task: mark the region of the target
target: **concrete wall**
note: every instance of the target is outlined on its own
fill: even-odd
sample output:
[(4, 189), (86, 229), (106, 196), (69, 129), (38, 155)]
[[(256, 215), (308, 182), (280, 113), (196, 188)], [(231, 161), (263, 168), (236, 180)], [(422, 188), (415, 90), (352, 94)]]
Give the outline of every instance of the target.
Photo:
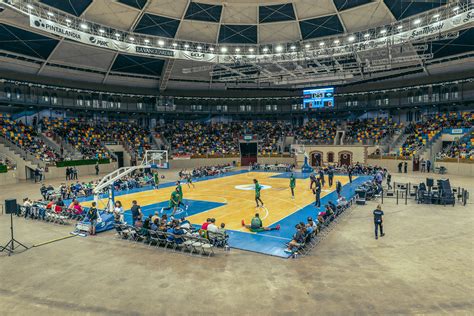
[[(387, 159), (367, 159), (367, 164), (370, 165), (375, 166), (379, 166), (385, 168), (391, 172), (398, 172), (398, 165), (400, 162), (404, 162), (405, 160)], [(408, 173), (412, 173), (413, 165), (412, 161), (410, 160), (406, 160), (407, 161), (408, 165), (408, 170), (407, 168)]]
[(131, 156), (129, 152), (121, 145), (106, 145), (106, 147), (109, 151), (114, 152), (123, 152), (124, 167), (127, 167), (131, 165)]
[(17, 172), (16, 170), (8, 170), (8, 172), (6, 173), (0, 173), (0, 185), (9, 185), (13, 184), (18, 183), (18, 179)]
[(466, 176), (474, 176), (474, 163), (448, 162), (436, 162), (436, 167), (439, 167), (443, 166), (448, 169), (447, 170), (447, 174)]
[(273, 165), (274, 164), (295, 164), (296, 162), (296, 157), (258, 157), (258, 163), (265, 164)]
[(211, 166), (225, 164), (229, 163), (232, 164), (234, 160), (236, 163), (240, 163), (240, 157), (233, 157), (231, 158), (207, 158), (185, 159), (178, 159), (169, 161), (170, 169), (191, 169), (196, 167)]
[[(47, 173), (45, 173), (45, 180), (62, 178), (65, 179), (65, 175), (66, 167), (49, 167)], [(76, 166), (78, 173), (78, 177), (84, 176), (95, 175), (95, 165), (85, 165), (83, 166)], [(107, 174), (119, 168), (117, 162), (113, 162), (108, 164), (100, 164), (99, 166), (100, 174), (103, 175)]]
[(26, 161), (18, 155), (12, 150), (8, 147), (1, 143), (0, 144), (0, 152), (4, 153), (9, 159), (13, 160), (17, 167), (16, 170), (17, 179), (24, 180), (27, 178), (26, 166), (34, 170), (37, 166), (27, 161)]

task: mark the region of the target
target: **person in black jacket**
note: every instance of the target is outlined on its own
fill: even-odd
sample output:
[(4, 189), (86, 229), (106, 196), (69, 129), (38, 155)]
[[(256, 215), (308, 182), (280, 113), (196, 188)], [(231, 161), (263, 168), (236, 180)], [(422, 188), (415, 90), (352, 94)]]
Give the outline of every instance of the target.
[(319, 179), (317, 178), (315, 183), (315, 187), (313, 189), (313, 193), (315, 196), (315, 205), (316, 207), (320, 207), (321, 205), (320, 200), (321, 188), (321, 184)]
[(378, 239), (378, 231), (380, 228), (380, 235), (382, 238), (385, 234), (383, 232), (383, 217), (384, 213), (381, 209), (381, 207), (379, 204), (376, 209), (373, 212), (374, 217), (375, 233), (375, 239)]
[(96, 235), (96, 228), (98, 216), (98, 211), (96, 207), (96, 202), (92, 202), (92, 206), (90, 207), (88, 211), (87, 216), (90, 222), (90, 235), (92, 235), (92, 236)]
[(336, 190), (338, 197), (339, 198), (340, 198), (342, 189), (342, 185), (340, 181), (336, 181)]

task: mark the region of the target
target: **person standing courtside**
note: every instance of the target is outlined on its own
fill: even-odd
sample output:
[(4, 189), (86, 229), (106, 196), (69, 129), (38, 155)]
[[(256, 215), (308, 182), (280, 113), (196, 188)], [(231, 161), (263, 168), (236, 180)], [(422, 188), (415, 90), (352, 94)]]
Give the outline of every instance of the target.
[(352, 183), (352, 177), (353, 169), (350, 165), (348, 168), (348, 175), (350, 183)]
[(322, 167), (319, 171), (319, 179), (322, 187), (324, 187), (325, 184), (324, 171)]
[(328, 174), (328, 179), (329, 187), (332, 187), (333, 183), (334, 173), (333, 169), (330, 167), (327, 172)]
[(132, 221), (134, 227), (135, 225), (135, 223), (139, 220), (141, 220), (141, 207), (138, 205), (136, 200), (133, 200), (132, 203), (131, 211), (132, 215)]
[(321, 188), (321, 184), (319, 180), (320, 179), (316, 179), (315, 186), (313, 190), (313, 194), (315, 195), (315, 206), (319, 208), (321, 206), (320, 199)]
[(391, 177), (392, 177), (390, 173), (387, 173), (387, 176), (386, 181), (388, 190), (391, 190), (392, 189), (391, 182)]
[(385, 234), (383, 232), (383, 218), (384, 212), (381, 210), (381, 206), (379, 204), (376, 209), (373, 212), (374, 217), (375, 235), (375, 239), (378, 239), (378, 231), (380, 228), (380, 235), (382, 238)]
[(314, 189), (313, 188), (313, 186), (316, 182), (316, 175), (313, 173), (311, 173), (310, 176), (310, 190)]

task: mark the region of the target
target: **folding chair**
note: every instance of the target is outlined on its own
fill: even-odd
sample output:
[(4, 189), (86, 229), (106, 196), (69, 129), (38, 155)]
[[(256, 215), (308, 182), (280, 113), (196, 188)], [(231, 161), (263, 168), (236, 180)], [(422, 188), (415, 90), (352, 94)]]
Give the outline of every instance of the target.
[(212, 255), (214, 255), (214, 251), (213, 250), (214, 246), (212, 245), (208, 239), (200, 238), (199, 242), (201, 242), (200, 249), (201, 247), (201, 255), (206, 253), (207, 252), (209, 258)]
[(151, 245), (154, 244), (157, 246), (158, 246), (160, 242), (156, 231), (152, 230), (149, 230), (149, 246), (153, 246)]

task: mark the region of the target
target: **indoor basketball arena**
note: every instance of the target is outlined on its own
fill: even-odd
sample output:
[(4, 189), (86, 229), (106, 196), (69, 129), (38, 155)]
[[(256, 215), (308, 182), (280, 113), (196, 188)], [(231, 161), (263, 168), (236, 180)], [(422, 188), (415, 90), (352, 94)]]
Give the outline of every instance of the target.
[(467, 0), (0, 0), (0, 315), (472, 315), (474, 311), (474, 209), (471, 197), (474, 187), (474, 2)]

